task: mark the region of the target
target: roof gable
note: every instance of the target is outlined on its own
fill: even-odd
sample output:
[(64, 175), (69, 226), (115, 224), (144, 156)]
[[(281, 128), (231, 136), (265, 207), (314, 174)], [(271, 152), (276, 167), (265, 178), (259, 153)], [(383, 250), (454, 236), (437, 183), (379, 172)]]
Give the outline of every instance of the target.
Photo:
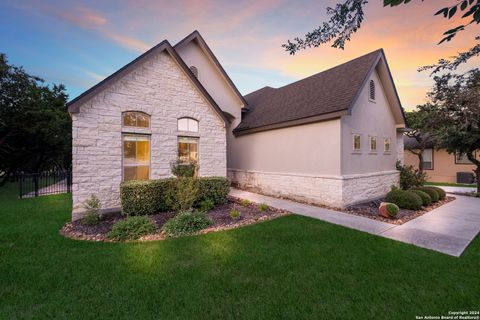
[(200, 48), (205, 54), (213, 63), (220, 73), (223, 78), (236, 96), (245, 107), (247, 102), (226, 72), (208, 45), (199, 32), (196, 30), (191, 33), (191, 34), (187, 36), (176, 44), (174, 46), (175, 49), (180, 49), (186, 46), (193, 41), (194, 41), (198, 44)]
[(80, 111), (80, 106), (104, 90), (108, 86), (121, 78), (125, 75), (135, 70), (144, 61), (161, 52), (167, 52), (192, 82), (195, 87), (199, 90), (202, 96), (204, 96), (208, 104), (212, 107), (219, 117), (223, 120), (225, 124), (229, 122), (228, 118), (225, 115), (214, 100), (198, 80), (192, 73), (184, 62), (167, 40), (164, 40), (135, 59), (112, 74), (83, 93), (66, 104), (70, 113), (76, 113)]
[(394, 112), (396, 119), (402, 119), (404, 124), (403, 112), (383, 51), (380, 49), (322, 72), (313, 75), (280, 88), (264, 87), (245, 96), (250, 108), (249, 112), (245, 113), (241, 123), (234, 131), (237, 135), (312, 122), (338, 118), (343, 115), (350, 114), (362, 90), (377, 66), (381, 61), (382, 82), (387, 82), (388, 92), (390, 97), (389, 102), (397, 108)]

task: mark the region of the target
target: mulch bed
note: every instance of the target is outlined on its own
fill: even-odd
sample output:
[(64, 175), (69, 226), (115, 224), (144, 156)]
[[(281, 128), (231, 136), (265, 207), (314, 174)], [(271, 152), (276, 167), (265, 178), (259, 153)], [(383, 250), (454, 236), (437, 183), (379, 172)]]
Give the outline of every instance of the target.
[(346, 213), (366, 217), (371, 219), (378, 220), (389, 223), (399, 225), (403, 224), (422, 215), (451, 201), (455, 200), (455, 197), (447, 196), (445, 199), (426, 207), (423, 207), (419, 210), (415, 211), (413, 210), (401, 209), (395, 218), (386, 218), (379, 215), (379, 211), (378, 209), (381, 202), (385, 201), (385, 199), (376, 200), (351, 206), (342, 211)]
[[(202, 234), (236, 228), (276, 218), (282, 216), (290, 214), (289, 212), (270, 207), (266, 211), (262, 212), (258, 209), (258, 204), (252, 203), (246, 206), (242, 206), (240, 198), (229, 197), (226, 204), (217, 206), (208, 212), (207, 215), (212, 222), (211, 226), (198, 232), (197, 234)], [(95, 225), (85, 225), (79, 220), (65, 224), (60, 231), (63, 236), (78, 240), (101, 241), (113, 241), (107, 238), (108, 233), (116, 222), (125, 218), (119, 213), (114, 213), (103, 217), (101, 221)], [(167, 238), (165, 234), (161, 232), (161, 228), (167, 221), (175, 216), (175, 212), (163, 212), (151, 215), (148, 215), (157, 228), (158, 232), (154, 234), (145, 236), (139, 239), (140, 241), (161, 240)], [(240, 211), (240, 217), (236, 219), (232, 219), (228, 213), (233, 209)]]

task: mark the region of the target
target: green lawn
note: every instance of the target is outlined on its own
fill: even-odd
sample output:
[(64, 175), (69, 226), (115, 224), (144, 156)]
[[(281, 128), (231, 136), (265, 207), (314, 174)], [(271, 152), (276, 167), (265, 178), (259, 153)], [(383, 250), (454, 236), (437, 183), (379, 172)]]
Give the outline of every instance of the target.
[(462, 187), (476, 187), (476, 184), (468, 184), (456, 183), (438, 182), (426, 182), (425, 185), (441, 186), (445, 186)]
[(59, 235), (58, 230), (70, 217), (70, 196), (65, 195), (16, 200), (16, 186), (0, 188), (0, 319), (231, 319), (283, 319), (321, 318), (328, 319), (414, 319), (415, 315), (445, 314), (450, 310), (478, 310), (480, 298), (480, 239), (476, 239), (460, 259), (333, 225), (305, 217), (291, 216), (230, 231), (150, 243), (95, 243), (69, 240)]

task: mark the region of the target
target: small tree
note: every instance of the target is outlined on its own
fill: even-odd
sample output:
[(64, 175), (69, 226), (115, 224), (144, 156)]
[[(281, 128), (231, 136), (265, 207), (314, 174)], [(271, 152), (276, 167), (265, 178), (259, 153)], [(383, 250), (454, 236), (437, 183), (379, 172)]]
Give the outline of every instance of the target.
[(100, 215), (101, 203), (99, 199), (93, 194), (92, 193), (91, 197), (84, 202), (83, 206), (85, 210), (85, 214), (82, 220), (84, 224), (93, 225), (97, 224), (100, 220)]
[(477, 192), (480, 192), (480, 160), (475, 159), (475, 151), (480, 149), (480, 69), (474, 69), (462, 75), (447, 74), (434, 77), (435, 84), (433, 90), (428, 94), (433, 104), (436, 106), (434, 124), (429, 128), (434, 133), (437, 140), (449, 153), (456, 153), (465, 154), (472, 163), (476, 165), (475, 174), (477, 178)]

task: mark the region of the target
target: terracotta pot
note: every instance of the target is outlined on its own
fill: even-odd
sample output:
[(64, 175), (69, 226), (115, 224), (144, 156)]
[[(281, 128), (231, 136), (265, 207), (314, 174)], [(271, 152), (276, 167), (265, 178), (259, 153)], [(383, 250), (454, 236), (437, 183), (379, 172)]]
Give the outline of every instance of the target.
[(391, 218), (389, 219), (393, 218), (388, 214), (387, 207), (387, 203), (383, 202), (382, 202), (379, 207), (379, 215), (386, 218)]

